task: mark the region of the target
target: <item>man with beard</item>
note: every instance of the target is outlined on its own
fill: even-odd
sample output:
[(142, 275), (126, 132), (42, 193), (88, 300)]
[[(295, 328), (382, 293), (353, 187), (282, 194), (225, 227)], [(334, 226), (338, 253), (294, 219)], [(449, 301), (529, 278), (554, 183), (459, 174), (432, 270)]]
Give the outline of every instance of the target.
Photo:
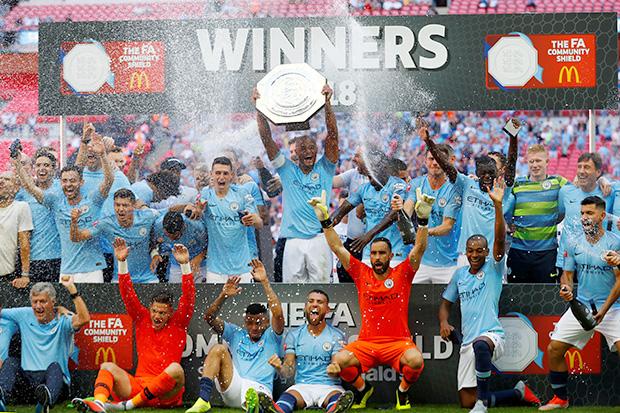
[(564, 218), (562, 231), (560, 236), (559, 245), (556, 261), (556, 265), (559, 271), (563, 270), (564, 263), (564, 259), (568, 247), (575, 242), (583, 233), (583, 228), (580, 219), (581, 215), (580, 202), (584, 199), (591, 196), (598, 196), (605, 200), (606, 206), (608, 212), (613, 210), (613, 196), (605, 197), (597, 182), (602, 173), (602, 159), (598, 153), (584, 153), (578, 158), (577, 169), (577, 180), (575, 185), (565, 185), (559, 190), (558, 200), (559, 216)]
[[(0, 282), (9, 282), (16, 288), (25, 288), (30, 280), (29, 268), (30, 264), (30, 232), (33, 228), (31, 210), (26, 202), (16, 201), (15, 198), (18, 188), (16, 177), (12, 172), (2, 172), (0, 176), (0, 226), (2, 230), (0, 234)], [(21, 266), (21, 274), (16, 274), (15, 264), (17, 256), (18, 246), (20, 251)]]
[[(103, 217), (94, 222), (91, 229), (80, 229), (78, 224), (81, 213), (80, 209), (73, 209), (71, 216), (71, 240), (76, 243), (103, 236), (111, 245), (117, 237), (124, 239), (132, 252), (128, 259), (128, 266), (133, 282), (142, 283), (151, 283), (158, 282), (158, 278), (150, 268), (151, 256), (150, 242), (154, 223), (159, 217), (159, 213), (152, 209), (135, 209), (134, 205), (136, 200), (135, 196), (130, 189), (119, 189), (114, 195), (114, 205), (115, 215)], [(117, 281), (117, 275), (112, 280)]]
[[(273, 139), (268, 119), (261, 113), (257, 111), (257, 120), (260, 136), (270, 160), (279, 173), (283, 188), (283, 212), (280, 236), (287, 239), (284, 250), (282, 273), (284, 282), (305, 283), (329, 282), (332, 266), (332, 256), (321, 230), (307, 201), (314, 197), (320, 196), (322, 191), (331, 192), (333, 179), (339, 157), (338, 134), (336, 119), (330, 100), (334, 91), (326, 84), (321, 91), (325, 97), (325, 118), (327, 132), (324, 155), (317, 161), (317, 143), (309, 136), (303, 136), (296, 139), (295, 151), (299, 159), (298, 164), (286, 159)], [(255, 88), (252, 98), (255, 104), (260, 96)]]
[[(459, 172), (444, 154), (440, 152), (430, 136), (426, 125), (420, 124), (419, 134), (425, 142), (433, 157), (444, 171), (455, 188), (462, 201), (461, 210), (461, 219), (462, 225), (457, 249), (460, 255), (457, 263), (460, 267), (468, 264), (465, 254), (467, 241), (472, 235), (479, 234), (484, 236), (488, 243), (492, 246), (494, 239), (494, 223), (495, 219), (493, 203), (488, 194), (492, 190), (494, 181), (498, 176), (498, 168), (495, 160), (488, 156), (481, 156), (476, 159), (476, 175), (478, 179), (473, 179)], [(516, 136), (510, 136), (510, 142), (507, 165), (505, 167), (503, 178), (507, 187), (512, 188), (514, 183), (518, 144)], [(507, 205), (507, 201), (511, 195), (511, 190), (504, 192), (503, 206)]]
[[(408, 326), (409, 300), (412, 281), (418, 269), (427, 244), (428, 222), (434, 199), (422, 194), (418, 188), (418, 201), (415, 206), (419, 226), (416, 236), (415, 244), (406, 260), (394, 268), (390, 268), (390, 261), (393, 257), (390, 241), (386, 238), (375, 238), (370, 245), (370, 267), (355, 258), (346, 250), (334, 229), (327, 209), (325, 191), (320, 198), (309, 200), (324, 230), (329, 245), (353, 279), (358, 290), (358, 299), (362, 316), (362, 325), (358, 340), (345, 346), (343, 350), (336, 354), (327, 371), (332, 376), (338, 375), (355, 388), (355, 408), (363, 408), (375, 389), (364, 381), (361, 374), (379, 365), (389, 365), (403, 375), (397, 394), (396, 409), (411, 409), (408, 393), (410, 386), (419, 378), (424, 366), (422, 355), (414, 343)], [(399, 208), (395, 201), (392, 207)]]
[[(113, 244), (115, 256), (118, 261), (119, 290), (127, 311), (135, 325), (136, 348), (138, 360), (135, 376), (128, 373), (113, 362), (105, 362), (101, 364), (94, 388), (94, 401), (78, 398), (72, 400), (78, 412), (103, 413), (107, 411), (130, 410), (139, 407), (150, 407), (169, 408), (181, 406), (184, 389), (185, 377), (180, 362), (185, 347), (188, 327), (194, 311), (195, 295), (195, 285), (189, 262), (189, 252), (182, 244), (175, 244), (173, 252), (176, 260), (181, 264), (183, 274), (182, 293), (176, 312), (173, 308), (173, 297), (169, 292), (159, 291), (152, 296), (148, 308), (142, 305), (133, 287), (127, 261), (130, 251), (124, 239), (118, 237)], [(113, 403), (108, 403), (111, 396)]]
[[(16, 195), (16, 199), (28, 203), (32, 214), (33, 228), (30, 238), (30, 278), (32, 282), (58, 282), (61, 266), (61, 249), (59, 233), (54, 220), (54, 215), (51, 210), (42, 205), (29, 193), (22, 188)], [(43, 191), (61, 191), (59, 181), (54, 179), (56, 170), (56, 157), (50, 152), (44, 149), (38, 149), (34, 156), (34, 166), (33, 175), (35, 185)]]
[[(58, 401), (63, 393), (68, 394), (71, 378), (68, 362), (74, 346), (74, 332), (90, 322), (89, 312), (71, 277), (65, 275), (60, 282), (66, 289), (74, 303), (76, 312), (69, 315), (59, 313), (56, 308), (56, 291), (53, 285), (47, 282), (36, 283), (30, 290), (31, 307), (5, 308), (0, 311), (0, 326), (5, 322), (13, 323), (18, 329), (21, 339), (21, 358), (11, 357), (5, 360), (0, 369), (0, 411), (6, 412), (6, 399), (17, 393), (30, 400), (34, 398), (37, 403), (36, 413), (49, 413), (50, 408)], [(9, 333), (3, 331), (2, 335)]]
[(506, 238), (506, 230), (502, 207), (502, 201), (506, 187), (501, 177), (496, 180), (488, 195), (493, 202), (495, 218), (494, 225), (494, 240), (491, 260), (487, 260), (489, 250), (486, 238), (482, 235), (476, 234), (469, 237), (466, 244), (466, 255), (469, 265), (456, 270), (443, 295), (439, 311), (440, 334), (443, 339), (450, 340), (454, 329), (448, 321), (452, 304), (459, 300), (460, 306), (463, 337), (460, 353), (457, 377), (459, 395), (461, 407), (472, 408), (471, 412), (487, 412), (487, 407), (522, 401), (534, 404), (541, 403), (523, 382), (519, 382), (514, 389), (491, 393), (489, 387), (493, 360), (500, 358), (503, 352), (505, 337), (504, 331), (499, 319), (499, 299), (501, 294), (504, 269)]
[[(460, 232), (459, 227), (456, 223), (460, 216), (461, 200), (454, 185), (448, 180), (446, 175), (433, 156), (431, 152), (427, 150), (425, 161), (428, 171), (426, 175), (413, 179), (411, 183), (412, 188), (420, 188), (423, 194), (428, 194), (438, 200), (433, 205), (429, 223), (428, 233), (429, 237), (427, 248), (413, 283), (433, 283), (448, 284), (457, 267), (458, 252), (457, 247)], [(454, 151), (448, 144), (436, 144), (437, 149), (453, 164), (455, 160)], [(410, 197), (416, 203), (415, 191), (410, 191)]]
[[(195, 202), (199, 193), (195, 188), (179, 184), (179, 195), (169, 197), (153, 204), (152, 207), (156, 209), (164, 209), (175, 205), (184, 204), (191, 204)], [(182, 171), (186, 169), (186, 165), (180, 160), (176, 158), (166, 158), (160, 165), (160, 171), (168, 171), (176, 175), (181, 183)]]
[(259, 405), (257, 391), (267, 394), (271, 397), (275, 370), (269, 363), (270, 358), (281, 353), (282, 336), (284, 329), (284, 316), (280, 301), (270, 285), (264, 265), (258, 259), (252, 259), (251, 264), (254, 281), (261, 284), (267, 297), (268, 307), (271, 311), (271, 323), (269, 322), (268, 311), (264, 305), (257, 303), (250, 304), (245, 310), (244, 319), (244, 328), (222, 320), (218, 315), (221, 307), (226, 299), (238, 295), (241, 291), (239, 285), (241, 278), (237, 276), (229, 277), (219, 295), (206, 311), (205, 319), (217, 334), (221, 336), (228, 345), (216, 344), (209, 351), (204, 361), (200, 386), (199, 398), (186, 413), (204, 413), (211, 409), (210, 399), (214, 384), (220, 393), (226, 406), (235, 408), (244, 407), (247, 412), (258, 413)]
[(88, 194), (82, 195), (82, 187), (84, 183), (81, 168), (74, 166), (66, 166), (60, 172), (60, 177), (62, 193), (54, 191), (44, 191), (35, 185), (32, 179), (23, 169), (18, 158), (13, 163), (20, 177), (23, 186), (36, 200), (54, 213), (55, 222), (60, 236), (61, 248), (61, 275), (73, 275), (75, 282), (103, 283), (104, 279), (102, 271), (106, 266), (99, 241), (92, 239), (81, 242), (72, 242), (70, 238), (71, 210), (79, 208), (82, 212), (79, 222), (83, 227), (90, 226), (99, 217), (102, 206), (107, 197), (114, 180), (113, 169), (105, 153), (105, 147), (102, 138), (95, 136), (89, 144), (89, 153), (98, 158), (103, 166), (104, 178), (99, 188)]
[(209, 252), (207, 256), (207, 272), (206, 281), (210, 283), (224, 283), (231, 276), (239, 276), (244, 283), (250, 283), (252, 278), (247, 265), (253, 257), (247, 235), (247, 227), (261, 228), (263, 223), (257, 212), (253, 196), (243, 186), (237, 185), (232, 185), (234, 174), (230, 159), (225, 157), (219, 157), (214, 159), (212, 166), (212, 187), (203, 189), (200, 201), (205, 203), (205, 210), (203, 218), (209, 237)]
[(291, 386), (280, 397), (276, 403), (266, 393), (258, 393), (259, 402), (264, 413), (291, 413), (296, 409), (302, 409), (316, 407), (325, 409), (329, 413), (340, 413), (349, 409), (353, 402), (354, 394), (343, 389), (338, 378), (330, 377), (327, 373), (327, 368), (332, 361), (335, 354), (342, 349), (345, 339), (344, 332), (326, 323), (325, 317), (329, 310), (329, 297), (323, 290), (315, 289), (308, 294), (304, 311), (307, 323), (290, 330), (287, 334), (285, 341), (285, 355), (283, 363), (279, 356), (275, 355), (270, 358), (269, 362), (283, 378), (289, 378), (295, 375), (295, 385)]
[(549, 381), (553, 390), (554, 396), (548, 403), (538, 409), (544, 411), (567, 408), (570, 404), (567, 389), (568, 375), (565, 354), (572, 347), (582, 350), (597, 330), (605, 337), (610, 351), (620, 352), (620, 271), (616, 266), (620, 264), (620, 238), (602, 227), (605, 216), (605, 201), (599, 196), (588, 196), (581, 201), (581, 233), (577, 234), (566, 246), (566, 255), (560, 283), (560, 296), (566, 301), (571, 301), (574, 296), (574, 278), (578, 278), (579, 284), (577, 299), (589, 306), (593, 303), (598, 310), (593, 314), (597, 324), (592, 331), (585, 331), (578, 322), (570, 308), (564, 314), (555, 326), (546, 354), (549, 362)]

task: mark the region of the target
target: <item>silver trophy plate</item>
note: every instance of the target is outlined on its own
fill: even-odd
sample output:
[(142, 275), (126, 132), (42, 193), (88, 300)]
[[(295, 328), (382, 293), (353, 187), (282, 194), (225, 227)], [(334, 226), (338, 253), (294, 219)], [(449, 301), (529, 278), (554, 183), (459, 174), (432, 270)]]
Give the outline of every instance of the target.
[(320, 93), (327, 79), (305, 62), (300, 64), (284, 64), (277, 66), (258, 82), (257, 87), (260, 97), (256, 103), (256, 108), (275, 124), (283, 124), (302, 123), (307, 121), (325, 105), (325, 96)]

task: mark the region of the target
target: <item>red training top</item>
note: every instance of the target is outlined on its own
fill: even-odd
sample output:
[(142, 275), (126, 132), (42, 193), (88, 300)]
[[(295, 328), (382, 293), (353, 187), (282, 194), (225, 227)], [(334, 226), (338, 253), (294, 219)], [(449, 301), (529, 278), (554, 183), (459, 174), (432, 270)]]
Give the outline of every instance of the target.
[(411, 340), (412, 338), (408, 325), (408, 309), (411, 286), (415, 274), (408, 259), (389, 271), (387, 278), (379, 281), (375, 276), (372, 268), (351, 255), (349, 272), (355, 283), (358, 291), (358, 298), (362, 319), (362, 325), (358, 340), (386, 342), (386, 339), (397, 340)]
[(136, 377), (149, 377), (158, 375), (173, 362), (179, 363), (186, 344), (186, 333), (194, 311), (195, 291), (194, 279), (192, 274), (182, 275), (182, 295), (177, 309), (169, 321), (161, 330), (157, 331), (153, 328), (149, 309), (141, 304), (135, 291), (129, 274), (119, 274), (119, 289), (128, 314), (133, 318), (135, 324), (136, 342), (138, 357), (138, 365), (135, 373)]

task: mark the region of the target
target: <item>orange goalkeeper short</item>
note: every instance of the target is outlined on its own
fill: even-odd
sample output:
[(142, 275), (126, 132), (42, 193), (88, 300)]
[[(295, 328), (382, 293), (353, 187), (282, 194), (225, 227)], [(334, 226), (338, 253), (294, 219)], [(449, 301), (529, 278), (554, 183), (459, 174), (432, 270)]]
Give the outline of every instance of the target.
[(407, 350), (412, 349), (417, 349), (412, 340), (402, 340), (370, 341), (358, 340), (348, 344), (344, 348), (353, 353), (360, 363), (362, 374), (371, 369), (380, 365), (388, 365), (400, 372), (400, 359)]
[[(131, 387), (131, 392), (128, 398), (120, 399), (116, 394), (112, 393), (112, 399), (117, 402), (131, 399), (137, 395), (146, 387), (148, 387), (149, 383), (154, 380), (157, 376), (150, 376), (136, 377), (128, 373), (126, 373), (130, 381)], [(144, 406), (147, 407), (174, 407), (181, 406), (183, 401), (182, 399), (184, 392), (184, 387), (180, 389), (173, 395), (165, 399), (155, 398), (147, 401)]]

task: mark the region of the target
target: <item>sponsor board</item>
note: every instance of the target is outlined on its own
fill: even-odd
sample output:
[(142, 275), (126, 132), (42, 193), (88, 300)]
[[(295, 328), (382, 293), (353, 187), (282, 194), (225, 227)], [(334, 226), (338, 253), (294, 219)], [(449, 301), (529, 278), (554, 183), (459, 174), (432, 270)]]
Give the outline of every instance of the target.
[(79, 349), (79, 357), (77, 367), (78, 370), (96, 370), (103, 362), (112, 362), (124, 369), (133, 369), (133, 321), (127, 314), (103, 314), (93, 313), (91, 317), (90, 323), (75, 334), (75, 339), (76, 345)]

